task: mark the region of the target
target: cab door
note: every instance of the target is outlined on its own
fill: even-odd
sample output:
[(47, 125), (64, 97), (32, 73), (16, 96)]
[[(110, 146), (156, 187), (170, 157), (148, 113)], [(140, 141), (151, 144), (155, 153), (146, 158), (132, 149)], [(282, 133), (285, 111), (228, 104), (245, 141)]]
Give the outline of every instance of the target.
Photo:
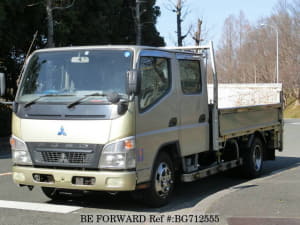
[(138, 183), (149, 181), (154, 160), (160, 148), (167, 144), (178, 142), (178, 129), (179, 123), (177, 95), (177, 83), (172, 72), (175, 68), (175, 54), (163, 51), (151, 50), (144, 50), (139, 54), (138, 68), (140, 72), (141, 82), (140, 93), (135, 102), (136, 108), (136, 139), (137, 165)]
[(181, 154), (185, 156), (209, 150), (209, 120), (206, 78), (205, 72), (202, 68), (203, 64), (201, 60), (194, 57), (194, 55), (182, 54), (177, 54), (176, 56), (178, 65), (179, 77), (178, 98), (179, 102), (180, 124), (179, 135)]

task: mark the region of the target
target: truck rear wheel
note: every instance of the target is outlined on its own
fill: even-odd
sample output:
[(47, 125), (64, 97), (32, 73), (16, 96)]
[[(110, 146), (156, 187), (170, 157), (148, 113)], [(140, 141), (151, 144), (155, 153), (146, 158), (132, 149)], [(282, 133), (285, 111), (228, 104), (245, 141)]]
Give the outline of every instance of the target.
[(264, 146), (264, 145), (261, 139), (257, 137), (255, 137), (251, 144), (250, 148), (245, 150), (243, 160), (243, 174), (248, 178), (256, 178), (260, 176), (262, 171), (263, 162)]
[(174, 167), (169, 155), (165, 153), (160, 153), (157, 158), (154, 164), (151, 180), (149, 188), (145, 190), (143, 198), (146, 204), (147, 204), (153, 207), (159, 207), (167, 204), (169, 201), (173, 192), (174, 188), (174, 176), (175, 174)]

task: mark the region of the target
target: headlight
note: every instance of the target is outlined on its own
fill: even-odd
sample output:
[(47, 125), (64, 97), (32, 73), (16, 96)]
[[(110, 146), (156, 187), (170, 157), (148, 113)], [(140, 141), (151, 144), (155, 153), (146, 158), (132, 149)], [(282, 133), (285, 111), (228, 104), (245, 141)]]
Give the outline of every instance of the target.
[(104, 169), (131, 169), (136, 167), (135, 141), (135, 137), (128, 137), (115, 142), (110, 143), (104, 146), (103, 150), (102, 151), (99, 163), (99, 168)]
[(12, 136), (10, 140), (11, 147), (12, 151), (12, 159), (13, 163), (17, 164), (26, 165), (32, 165), (32, 161), (27, 148), (26, 144), (20, 139), (14, 136)]

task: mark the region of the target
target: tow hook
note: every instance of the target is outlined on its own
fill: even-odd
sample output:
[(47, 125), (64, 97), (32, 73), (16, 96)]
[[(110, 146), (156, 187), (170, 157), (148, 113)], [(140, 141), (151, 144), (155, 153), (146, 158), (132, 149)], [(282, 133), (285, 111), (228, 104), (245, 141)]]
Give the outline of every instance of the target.
[(29, 191), (32, 191), (34, 187), (35, 186), (30, 185), (26, 186), (28, 187)]

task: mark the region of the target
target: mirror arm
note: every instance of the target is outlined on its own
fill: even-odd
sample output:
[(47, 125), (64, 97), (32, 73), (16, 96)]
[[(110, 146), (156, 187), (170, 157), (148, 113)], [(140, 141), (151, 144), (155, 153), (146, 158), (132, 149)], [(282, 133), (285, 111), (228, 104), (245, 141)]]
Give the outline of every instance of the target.
[(129, 95), (129, 100), (131, 103), (134, 99), (135, 95), (134, 94), (130, 94), (132, 95)]
[(136, 70), (129, 70), (126, 76), (127, 82), (126, 87), (127, 85), (127, 93), (130, 97), (132, 99), (134, 98), (130, 96), (138, 94), (139, 84), (139, 78), (138, 71)]

